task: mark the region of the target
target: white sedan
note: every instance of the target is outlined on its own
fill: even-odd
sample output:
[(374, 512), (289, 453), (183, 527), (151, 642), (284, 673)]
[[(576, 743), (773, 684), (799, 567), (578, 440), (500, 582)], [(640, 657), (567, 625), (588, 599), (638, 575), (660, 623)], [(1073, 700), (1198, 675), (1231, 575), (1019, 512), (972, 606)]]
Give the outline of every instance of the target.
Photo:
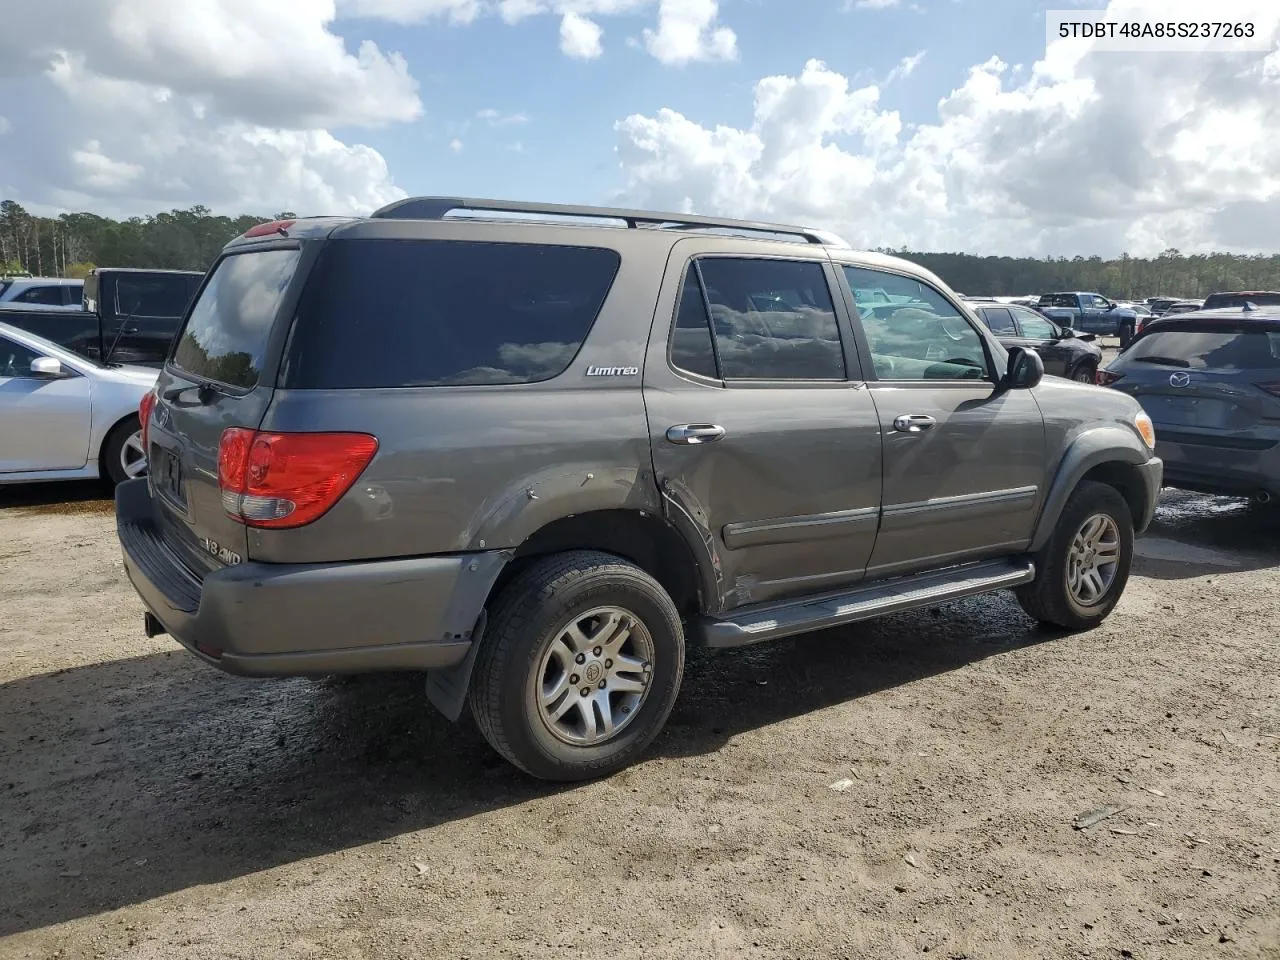
[(146, 473), (146, 459), (141, 440), (138, 412), (140, 400), (155, 386), (158, 370), (113, 364), (105, 366), (65, 350), (44, 339), (0, 322), (0, 484), (21, 482), (102, 477), (115, 484)]

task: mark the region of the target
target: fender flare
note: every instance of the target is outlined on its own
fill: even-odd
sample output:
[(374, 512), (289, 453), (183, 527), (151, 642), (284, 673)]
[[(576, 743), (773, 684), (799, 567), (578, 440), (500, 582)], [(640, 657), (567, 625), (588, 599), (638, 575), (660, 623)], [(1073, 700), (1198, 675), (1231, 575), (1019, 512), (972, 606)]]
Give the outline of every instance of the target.
[(1077, 435), (1068, 447), (1059, 464), (1046, 496), (1029, 549), (1032, 554), (1042, 549), (1051, 537), (1067, 501), (1084, 476), (1098, 466), (1110, 463), (1121, 463), (1137, 468), (1150, 461), (1152, 454), (1144, 449), (1134, 432), (1118, 424), (1090, 429)]

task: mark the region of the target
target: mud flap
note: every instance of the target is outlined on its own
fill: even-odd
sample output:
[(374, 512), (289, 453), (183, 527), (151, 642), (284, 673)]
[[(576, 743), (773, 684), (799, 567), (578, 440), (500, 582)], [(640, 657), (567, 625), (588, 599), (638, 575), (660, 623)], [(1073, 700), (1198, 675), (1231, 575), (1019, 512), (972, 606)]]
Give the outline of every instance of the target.
[(470, 678), (479, 650), (487, 620), (487, 609), (482, 611), (471, 633), (471, 645), (464, 660), (455, 666), (446, 669), (427, 671), (426, 691), (429, 702), (434, 706), (451, 722), (458, 722), (466, 702)]

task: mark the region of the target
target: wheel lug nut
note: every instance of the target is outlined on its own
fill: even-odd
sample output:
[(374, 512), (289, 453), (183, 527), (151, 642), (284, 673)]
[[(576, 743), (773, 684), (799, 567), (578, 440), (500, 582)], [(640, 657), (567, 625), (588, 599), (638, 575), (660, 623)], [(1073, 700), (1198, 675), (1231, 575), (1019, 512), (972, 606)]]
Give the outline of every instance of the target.
[(606, 669), (612, 669), (613, 665), (613, 661), (610, 659), (605, 659), (605, 665)]
[(605, 689), (607, 684), (605, 680), (602, 679), (598, 684), (598, 689)]
[(575, 658), (575, 662), (579, 664), (583, 664), (586, 658), (585, 654), (579, 653)]
[(599, 657), (602, 653), (602, 647), (596, 646), (593, 651), (594, 656)]
[(580, 692), (582, 697), (589, 697), (591, 692), (589, 687), (583, 687)]
[(574, 685), (578, 684), (579, 680), (579, 675), (575, 674), (570, 677), (570, 684)]

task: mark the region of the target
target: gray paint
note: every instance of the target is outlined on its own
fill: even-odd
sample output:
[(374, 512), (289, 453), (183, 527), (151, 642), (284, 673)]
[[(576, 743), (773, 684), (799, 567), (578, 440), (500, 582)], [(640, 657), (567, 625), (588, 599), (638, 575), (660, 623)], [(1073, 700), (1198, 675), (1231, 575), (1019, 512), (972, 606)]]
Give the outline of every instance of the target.
[[(279, 314), (260, 385), (246, 395), (194, 398), (196, 384), (168, 369), (160, 375), (168, 426), (152, 428), (155, 446), (182, 457), (191, 508), (184, 513), (136, 483), (118, 501), (127, 568), (149, 608), (186, 642), (201, 634), (277, 673), (293, 654), (309, 671), (318, 653), (329, 668), (380, 669), (404, 651), (436, 669), (429, 687), (432, 699), (450, 717), (460, 709), (492, 585), (509, 559), (534, 535), (565, 518), (618, 510), (657, 519), (681, 536), (695, 562), (699, 599), (691, 624), (695, 637), (757, 636), (750, 624), (786, 622), (792, 632), (923, 602), (1005, 587), (1032, 576), (1026, 554), (1052, 526), (1072, 485), (1091, 465), (1119, 462), (1158, 481), (1159, 469), (1132, 426), (1139, 405), (1114, 391), (1046, 379), (1032, 389), (1010, 388), (1001, 381), (1010, 355), (935, 275), (903, 260), (804, 242), (701, 235), (642, 226), (630, 229), (506, 221), (404, 219), (405, 208), (377, 220), (299, 222), (287, 238), (232, 242), (231, 250), (302, 244), (304, 262)], [(328, 236), (559, 243), (607, 247), (621, 254), (622, 266), (591, 333), (565, 373), (544, 383), (342, 391), (275, 389), (274, 384), (305, 271)], [(711, 255), (803, 259), (824, 266), (850, 371), (844, 382), (723, 382), (676, 371), (667, 358), (677, 299), (690, 258)], [(217, 438), (228, 425), (284, 431), (347, 430), (376, 434), (380, 450), (349, 492), (325, 516), (298, 530), (247, 530), (222, 514), (216, 483)], [(880, 382), (870, 369), (868, 344), (840, 263), (887, 270), (931, 284), (978, 331), (988, 355), (987, 381)], [(165, 556), (197, 586), (199, 611), (183, 612), (165, 598)], [(716, 423), (725, 434), (713, 442), (684, 445), (667, 439), (671, 426)], [(243, 555), (245, 563), (226, 568), (198, 544), (204, 536)], [(932, 415), (935, 429), (910, 435), (893, 429), (896, 416)], [(367, 662), (328, 654), (361, 644), (377, 647)], [(637, 376), (596, 376), (589, 370), (635, 367)], [(610, 532), (602, 523), (595, 546), (608, 548)]]

